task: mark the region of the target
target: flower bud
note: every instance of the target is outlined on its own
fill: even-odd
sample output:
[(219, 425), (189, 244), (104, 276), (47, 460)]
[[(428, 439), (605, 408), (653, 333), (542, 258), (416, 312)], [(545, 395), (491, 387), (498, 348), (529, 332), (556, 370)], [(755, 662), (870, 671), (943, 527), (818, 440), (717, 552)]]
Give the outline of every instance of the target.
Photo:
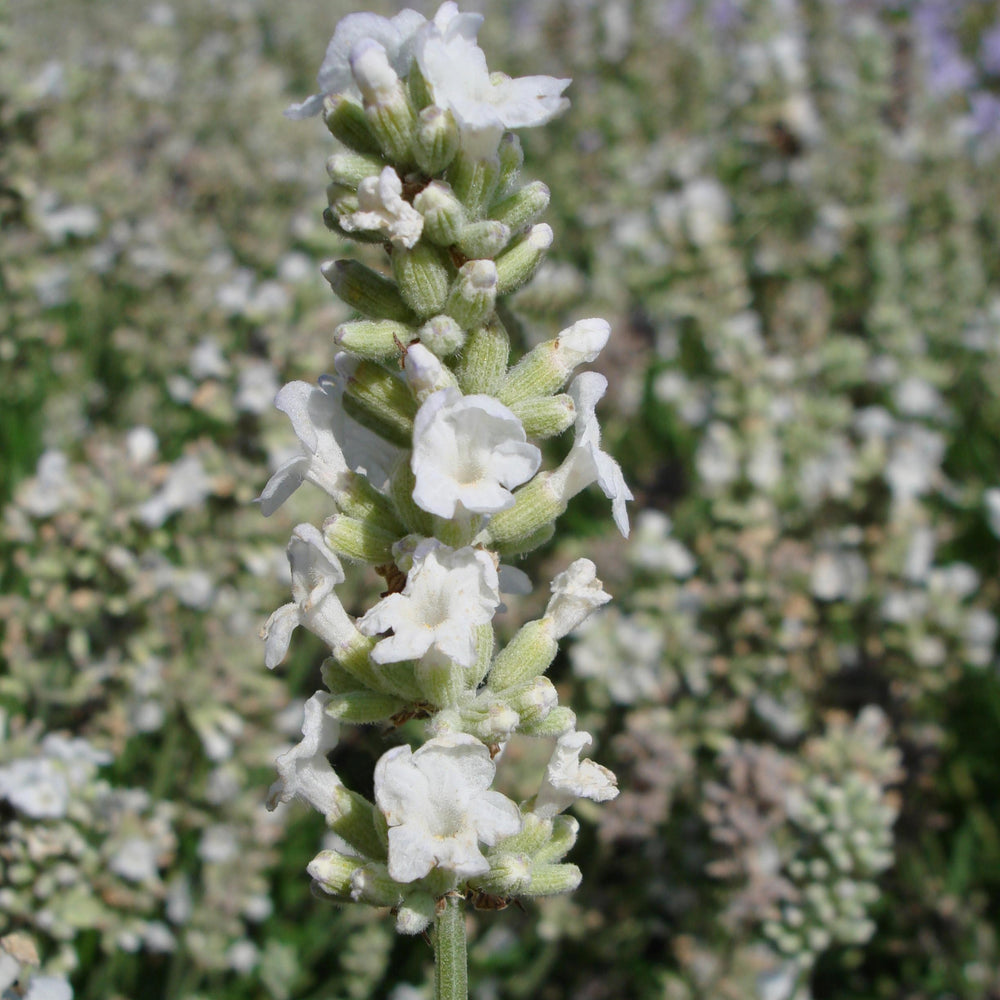
[(425, 700), (435, 707), (444, 708), (457, 705), (467, 687), (466, 668), (448, 658), (431, 653), (426, 655), (417, 663), (415, 675)]
[(548, 206), (550, 199), (550, 192), (548, 186), (538, 180), (524, 186), (490, 208), (489, 217), (505, 224), (511, 231), (516, 232), (537, 218)]
[(526, 355), (508, 373), (497, 396), (506, 406), (533, 397), (550, 395), (562, 387), (577, 366), (594, 360), (606, 344), (610, 335), (610, 326), (604, 319), (588, 319), (579, 321), (560, 333), (559, 337), (538, 345)]
[(408, 704), (400, 698), (371, 691), (354, 691), (332, 696), (326, 711), (339, 720), (361, 725), (384, 721), (401, 711)]
[(435, 917), (436, 900), (429, 892), (417, 891), (408, 895), (403, 903), (396, 908), (396, 931), (401, 934), (412, 935), (423, 933), (431, 924)]
[(421, 343), (414, 343), (407, 350), (404, 356), (404, 376), (417, 402), (422, 403), (432, 394), (438, 390), (458, 385), (453, 373), (443, 365), (437, 356)]
[(573, 891), (579, 886), (582, 876), (579, 868), (573, 864), (543, 864), (534, 865), (531, 871), (530, 885), (521, 891), (521, 895), (534, 896), (547, 896), (567, 893)]
[(503, 223), (491, 220), (485, 220), (480, 222), (469, 223), (462, 229), (457, 242), (458, 249), (468, 258), (492, 258), (502, 250), (507, 244), (511, 235), (510, 229)]
[(364, 99), (364, 111), (371, 130), (388, 159), (399, 164), (412, 162), (412, 145), (416, 122), (415, 113), (404, 87), (388, 61), (384, 48), (372, 39), (366, 38), (359, 41), (351, 52), (350, 61), (352, 72)]
[(420, 341), (439, 358), (445, 358), (455, 353), (465, 344), (467, 333), (452, 317), (443, 314), (431, 318), (419, 329), (418, 334)]
[(449, 294), (446, 311), (463, 328), (470, 329), (484, 323), (493, 311), (497, 292), (497, 268), (491, 260), (471, 260), (462, 266)]
[(337, 791), (338, 817), (328, 824), (331, 829), (353, 848), (359, 851), (364, 857), (384, 859), (387, 853), (385, 843), (377, 825), (383, 819), (372, 803), (359, 794), (343, 787)]
[(454, 159), (447, 173), (447, 178), (454, 192), (472, 218), (482, 218), (496, 190), (500, 174), (500, 160), (496, 157), (479, 158), (460, 151)]
[(492, 546), (502, 553), (530, 551), (522, 547), (543, 529), (550, 525), (566, 510), (566, 501), (553, 491), (549, 481), (552, 477), (552, 473), (541, 473), (516, 491), (514, 506), (493, 515), (485, 530)]
[(501, 699), (487, 695), (485, 698), (481, 696), (458, 710), (462, 729), (488, 744), (501, 743), (509, 739), (517, 728), (520, 720), (518, 714)]
[(530, 397), (509, 405), (511, 410), (521, 421), (526, 433), (529, 437), (543, 439), (561, 434), (573, 424), (576, 414), (575, 406), (571, 397), (567, 393), (553, 396)]
[(442, 250), (421, 241), (409, 250), (403, 247), (394, 248), (392, 256), (393, 271), (400, 296), (409, 308), (422, 320), (441, 312), (447, 299), (450, 280), (449, 269)]
[(520, 718), (520, 727), (523, 729), (540, 724), (558, 705), (558, 693), (550, 680), (542, 675), (537, 677), (520, 687), (506, 691), (505, 695), (512, 709), (517, 712)]
[(392, 443), (408, 449), (412, 442), (413, 418), (416, 412), (416, 404), (404, 381), (376, 364), (341, 353), (334, 359), (337, 370), (347, 378), (343, 399), (344, 410), (353, 418)]
[(339, 325), (334, 332), (334, 342), (342, 350), (369, 361), (389, 361), (401, 357), (407, 346), (416, 338), (417, 332), (415, 328), (397, 321), (372, 319), (347, 322)]
[(335, 184), (356, 190), (361, 181), (370, 176), (376, 176), (380, 174), (385, 164), (381, 157), (375, 155), (352, 152), (339, 152), (329, 157), (326, 163), (326, 170), (331, 179)]
[(474, 888), (492, 895), (505, 896), (517, 895), (530, 884), (532, 865), (528, 855), (520, 853), (505, 852), (491, 855), (489, 859), (491, 867), (489, 872), (474, 878), (473, 882)]
[(418, 165), (425, 174), (433, 176), (442, 173), (451, 163), (458, 151), (460, 143), (460, 134), (451, 112), (431, 104), (419, 113), (414, 139), (414, 153)]
[(321, 272), (338, 296), (348, 305), (364, 315), (380, 320), (389, 320), (403, 324), (417, 323), (417, 317), (403, 299), (395, 283), (357, 261), (349, 260), (326, 261), (321, 266)]
[(319, 852), (307, 866), (307, 871), (322, 891), (331, 895), (346, 897), (350, 895), (352, 877), (355, 871), (361, 867), (363, 863), (361, 859), (344, 855), (332, 850), (324, 850)]
[(489, 685), (492, 690), (499, 692), (525, 684), (547, 670), (556, 656), (558, 646), (546, 624), (540, 620), (527, 622), (497, 655), (489, 672)]
[(534, 861), (539, 862), (558, 862), (572, 849), (576, 841), (579, 829), (579, 823), (576, 818), (566, 813), (555, 815), (550, 821), (552, 828), (552, 835), (548, 842), (539, 849), (534, 855)]
[(512, 132), (507, 132), (502, 136), (497, 153), (499, 164), (499, 175), (495, 197), (502, 198), (511, 192), (518, 179), (524, 158), (523, 150), (518, 135)]
[(358, 474), (352, 474), (347, 486), (338, 492), (335, 501), (340, 511), (349, 516), (361, 520), (365, 520), (388, 533), (398, 536), (404, 533), (404, 529), (386, 497), (372, 486), (368, 479)]
[(521, 731), (528, 735), (539, 737), (550, 736), (561, 736), (573, 729), (576, 723), (575, 713), (570, 709), (564, 706), (557, 706), (543, 718), (533, 723), (522, 726)]
[(324, 523), (323, 530), (325, 543), (338, 555), (350, 560), (376, 564), (381, 564), (391, 561), (392, 544), (396, 541), (396, 536), (380, 530), (364, 521), (357, 520), (338, 513), (329, 518)]
[(467, 394), (481, 394), (494, 395), (506, 372), (510, 349), (509, 335), (497, 316), (493, 315), (488, 322), (471, 330), (456, 367), (456, 374), (463, 392)]
[(496, 260), (498, 280), (497, 294), (501, 296), (511, 293), (530, 280), (552, 243), (553, 233), (551, 227), (546, 224), (538, 224), (531, 227), (521, 239), (510, 246)]
[(372, 862), (358, 867), (352, 875), (350, 894), (354, 902), (364, 902), (374, 906), (394, 906), (399, 903), (402, 895), (401, 888), (389, 875), (386, 865)]
[(331, 134), (351, 150), (363, 154), (377, 154), (381, 151), (378, 141), (372, 132), (363, 109), (357, 101), (343, 94), (328, 95), (324, 102), (323, 119)]
[(447, 247), (455, 243), (467, 220), (465, 210), (448, 185), (440, 181), (432, 181), (414, 198), (413, 206), (424, 218), (424, 233), (429, 240), (439, 246)]
[(553, 824), (552, 820), (540, 817), (532, 812), (522, 813), (522, 828), (520, 832), (506, 838), (497, 845), (497, 850), (506, 853), (524, 853), (533, 856), (551, 841), (553, 830)]

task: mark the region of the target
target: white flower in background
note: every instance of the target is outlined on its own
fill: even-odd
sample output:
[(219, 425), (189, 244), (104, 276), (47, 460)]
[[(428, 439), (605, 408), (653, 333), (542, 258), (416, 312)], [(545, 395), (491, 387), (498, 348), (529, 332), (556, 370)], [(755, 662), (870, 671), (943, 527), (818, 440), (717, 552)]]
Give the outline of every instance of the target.
[(546, 770), (542, 785), (536, 797), (533, 813), (543, 818), (551, 818), (566, 809), (579, 798), (586, 798), (599, 802), (611, 800), (618, 795), (616, 778), (610, 770), (588, 759), (578, 760), (583, 748), (592, 742), (591, 734), (581, 731), (572, 731), (559, 738)]
[(417, 33), (414, 45), (416, 59), (436, 105), (452, 112), (461, 131), (463, 147), (469, 155), (486, 158), (494, 154), (504, 129), (537, 126), (545, 123), (569, 106), (568, 100), (560, 95), (571, 81), (544, 76), (533, 76), (514, 79), (489, 72), (484, 52), (476, 45), (476, 36), (483, 19), (479, 14), (459, 13), (456, 3), (445, 3), (439, 9), (434, 19)]
[(538, 448), (528, 442), (521, 422), (507, 407), (487, 395), (463, 396), (458, 389), (450, 388), (433, 393), (421, 406), (414, 421), (412, 468), (416, 482), (413, 495), (415, 503), (424, 510), (445, 518), (455, 518), (462, 510), (482, 514), (496, 513), (513, 505), (514, 499), (510, 490), (531, 478), (540, 466), (541, 454)]
[(291, 573), (293, 601), (277, 609), (268, 619), (260, 633), (265, 641), (265, 662), (269, 669), (278, 665), (286, 655), (293, 630), (300, 625), (306, 627), (334, 649), (343, 647), (358, 633), (334, 591), (335, 586), (344, 581), (345, 576), (338, 558), (327, 546), (320, 531), (313, 524), (303, 523), (294, 529), (287, 551)]
[(694, 557), (682, 543), (670, 536), (673, 527), (671, 519), (661, 511), (647, 509), (639, 513), (635, 531), (627, 554), (630, 564), (645, 569), (665, 572), (680, 580), (690, 577), (697, 567)]
[(381, 468), (388, 446), (377, 436), (348, 417), (342, 406), (343, 386), (338, 379), (322, 376), (316, 387), (300, 380), (288, 383), (278, 392), (274, 406), (289, 416), (304, 453), (283, 462), (268, 481), (258, 500), (263, 514), (268, 516), (280, 507), (304, 481), (308, 480), (334, 497), (348, 485), (352, 472)]
[(364, 178), (357, 187), (358, 211), (340, 218), (340, 225), (348, 232), (367, 230), (382, 232), (393, 244), (411, 248), (419, 241), (423, 227), (423, 215), (402, 198), (402, 183), (396, 171), (390, 166), (385, 166), (379, 175)]
[(343, 785), (327, 759), (327, 753), (336, 747), (339, 737), (339, 723), (324, 710), (332, 697), (324, 692), (318, 692), (305, 702), (302, 729), (303, 739), (291, 749), (277, 757), (276, 764), (279, 777), (270, 788), (267, 802), (268, 808), (273, 810), (279, 802), (286, 803), (295, 798), (302, 800), (328, 818), (337, 812), (337, 792)]
[(34, 819), (56, 819), (64, 816), (69, 806), (70, 792), (66, 774), (53, 760), (36, 757), (16, 760), (0, 769), (0, 798), (6, 799), (14, 809)]
[(356, 97), (361, 97), (352, 74), (350, 60), (351, 52), (359, 42), (369, 39), (379, 43), (385, 51), (390, 64), (398, 75), (405, 76), (412, 61), (412, 46), (414, 33), (427, 22), (423, 16), (408, 7), (391, 19), (368, 13), (353, 13), (340, 20), (329, 43), (317, 77), (318, 92), (301, 103), (289, 106), (284, 113), (289, 119), (300, 120), (319, 114), (322, 109), (324, 97), (328, 94), (344, 93)]
[(62, 976), (42, 975), (33, 975), (30, 980), (27, 991), (24, 995), (23, 1000), (73, 1000), (74, 993), (71, 984)]
[(574, 379), (568, 390), (576, 408), (575, 439), (570, 453), (559, 468), (550, 477), (550, 486), (565, 502), (596, 481), (604, 493), (612, 502), (613, 518), (621, 534), (627, 538), (629, 530), (626, 502), (633, 499), (618, 463), (609, 455), (600, 449), (600, 429), (596, 415), (596, 405), (605, 393), (608, 383), (604, 376), (595, 372), (584, 372)]
[(35, 477), (26, 484), (19, 492), (18, 499), (22, 507), (35, 517), (42, 518), (50, 517), (64, 507), (77, 501), (78, 492), (71, 479), (69, 461), (65, 453), (54, 449), (47, 449), (40, 457), (37, 464)]
[(461, 879), (489, 872), (490, 865), (479, 849), (480, 842), (490, 846), (521, 831), (522, 821), (517, 805), (501, 793), (489, 790), (495, 775), (495, 765), (486, 746), (469, 734), (457, 733), (433, 738), (414, 751), (405, 745), (391, 749), (377, 761), (374, 778), (376, 804), (386, 818), (389, 829), (388, 872), (395, 881), (406, 883), (424, 877), (435, 867), (454, 872)]
[(174, 513), (200, 506), (211, 493), (211, 482), (197, 456), (192, 455), (183, 457), (174, 464), (166, 480), (160, 490), (138, 508), (137, 514), (140, 520), (150, 529), (158, 528)]
[(550, 633), (555, 640), (561, 639), (584, 621), (597, 609), (611, 600), (611, 595), (605, 592), (601, 581), (596, 577), (596, 565), (589, 559), (582, 558), (574, 561), (568, 568), (553, 579), (551, 586), (553, 596), (548, 603), (545, 614), (546, 620), (550, 622)]
[(476, 661), (475, 628), (490, 622), (500, 602), (497, 570), (488, 552), (470, 547), (454, 550), (429, 537), (417, 546), (403, 591), (386, 596), (356, 623), (363, 634), (374, 636), (391, 629), (394, 634), (380, 640), (371, 652), (371, 660), (380, 664), (416, 659), (433, 650), (465, 667), (471, 667)]
[(991, 531), (996, 537), (1000, 538), (1000, 488), (991, 488), (984, 491), (983, 499), (986, 511), (988, 525)]

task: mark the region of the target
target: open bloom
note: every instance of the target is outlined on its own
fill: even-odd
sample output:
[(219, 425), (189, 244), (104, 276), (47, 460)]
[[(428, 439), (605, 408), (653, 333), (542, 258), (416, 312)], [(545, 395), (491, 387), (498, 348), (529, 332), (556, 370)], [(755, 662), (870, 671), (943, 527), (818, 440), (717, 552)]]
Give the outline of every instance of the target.
[(476, 36), (483, 19), (479, 14), (459, 13), (456, 3), (445, 3), (439, 9), (433, 21), (421, 28), (414, 38), (414, 52), (421, 71), (436, 105), (452, 112), (460, 129), (464, 149), (473, 156), (486, 158), (494, 154), (504, 129), (536, 126), (546, 123), (568, 106), (568, 100), (560, 96), (571, 81), (544, 76), (532, 76), (513, 79), (497, 74), (491, 75), (483, 52), (476, 43)]
[(270, 788), (267, 802), (268, 808), (273, 810), (279, 802), (287, 802), (297, 797), (330, 819), (338, 813), (337, 794), (342, 784), (327, 759), (327, 753), (336, 747), (339, 739), (339, 723), (324, 711), (332, 696), (324, 692), (316, 692), (305, 704), (302, 730), (303, 738), (298, 744), (277, 758), (276, 765), (279, 777)]
[(414, 752), (408, 745), (392, 748), (376, 764), (374, 779), (376, 804), (385, 817), (389, 828), (388, 872), (395, 881), (406, 883), (424, 877), (435, 867), (453, 872), (462, 879), (485, 873), (491, 867), (479, 848), (480, 843), (491, 846), (519, 832), (523, 823), (517, 805), (501, 793), (489, 790), (496, 770), (486, 745), (466, 733), (457, 733), (430, 739)]
[(628, 538), (629, 530), (626, 502), (633, 499), (618, 463), (609, 455), (600, 449), (600, 429), (596, 415), (596, 406), (606, 391), (607, 379), (597, 372), (584, 372), (574, 379), (568, 390), (576, 408), (575, 439), (570, 453), (551, 478), (552, 488), (566, 501), (596, 481), (606, 496), (611, 499), (614, 521), (623, 536)]
[(561, 639), (585, 620), (598, 608), (611, 600), (611, 595), (604, 591), (602, 581), (596, 577), (596, 565), (589, 559), (582, 558), (576, 560), (564, 571), (555, 577), (551, 586), (553, 596), (547, 605), (545, 617), (549, 622), (552, 636), (557, 640)]
[(270, 478), (258, 499), (263, 515), (269, 516), (283, 504), (305, 480), (310, 481), (334, 497), (349, 486), (354, 471), (369, 473), (370, 478), (377, 479), (394, 457), (391, 448), (382, 439), (347, 416), (342, 404), (343, 384), (337, 379), (322, 375), (316, 387), (301, 380), (288, 383), (279, 392), (275, 400), (276, 408), (287, 414), (304, 452), (284, 462)]
[(380, 640), (370, 654), (375, 663), (387, 663), (420, 658), (432, 649), (464, 667), (472, 667), (476, 660), (475, 627), (490, 622), (500, 602), (497, 570), (489, 554), (483, 550), (466, 547), (455, 550), (433, 539), (425, 539), (416, 546), (404, 590), (384, 598), (356, 623), (363, 634), (373, 636), (391, 629), (394, 634)]
[(486, 514), (504, 510), (515, 503), (510, 490), (531, 478), (540, 466), (541, 454), (538, 448), (527, 442), (522, 422), (504, 405), (487, 395), (464, 396), (456, 387), (434, 392), (420, 407), (414, 422), (412, 468), (415, 476), (414, 501), (422, 509), (445, 518), (453, 518), (461, 511)]
[(320, 531), (313, 525), (306, 523), (295, 527), (287, 549), (291, 572), (293, 601), (279, 608), (270, 616), (261, 633), (265, 641), (265, 664), (270, 669), (278, 665), (287, 653), (292, 633), (301, 624), (326, 642), (333, 649), (342, 648), (358, 635), (357, 630), (334, 592), (335, 585), (344, 581), (345, 576), (338, 558), (326, 545)]
[(587, 798), (599, 802), (611, 800), (618, 795), (617, 780), (611, 771), (589, 759), (580, 760), (579, 756), (583, 748), (592, 742), (591, 734), (581, 731), (570, 731), (559, 738), (549, 763), (540, 789), (536, 797), (534, 813), (543, 818), (551, 818), (566, 809), (579, 798)]
[(402, 198), (402, 183), (396, 171), (390, 166), (385, 166), (379, 175), (363, 178), (358, 187), (358, 211), (340, 218), (341, 226), (349, 232), (365, 230), (382, 232), (392, 243), (411, 249), (420, 238), (423, 227), (423, 216)]
[(352, 13), (339, 22), (329, 43), (317, 77), (319, 93), (312, 95), (303, 102), (291, 105), (283, 114), (290, 119), (300, 120), (318, 114), (322, 109), (324, 97), (328, 94), (344, 93), (357, 97), (361, 96), (352, 76), (350, 57), (352, 51), (359, 42), (369, 39), (379, 43), (385, 50), (389, 63), (398, 75), (405, 76), (412, 62), (414, 33), (427, 21), (419, 12), (407, 8), (391, 19), (368, 13)]

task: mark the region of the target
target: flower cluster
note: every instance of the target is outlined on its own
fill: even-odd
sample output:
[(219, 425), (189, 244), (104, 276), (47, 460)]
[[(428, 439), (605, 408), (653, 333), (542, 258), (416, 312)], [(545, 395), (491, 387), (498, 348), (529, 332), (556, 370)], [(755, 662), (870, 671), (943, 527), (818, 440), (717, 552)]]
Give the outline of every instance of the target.
[[(500, 560), (519, 556), (545, 541), (571, 498), (595, 482), (612, 502), (615, 523), (626, 537), (628, 488), (617, 462), (602, 449), (596, 407), (608, 384), (602, 375), (575, 370), (598, 356), (611, 332), (604, 320), (582, 319), (511, 363), (511, 344), (497, 302), (529, 282), (552, 240), (551, 228), (535, 221), (549, 201), (546, 186), (519, 181), (522, 153), (512, 128), (542, 124), (564, 108), (566, 80), (490, 74), (475, 38), (482, 18), (445, 2), (430, 22), (409, 9), (391, 19), (355, 13), (339, 23), (318, 76), (320, 92), (287, 110), (292, 119), (319, 114), (346, 149), (329, 158), (329, 228), (386, 249), (384, 272), (352, 260), (329, 261), (321, 270), (338, 296), (359, 315), (337, 326), (334, 372), (313, 386), (294, 381), (277, 393), (277, 407), (288, 415), (302, 448), (276, 471), (260, 496), (262, 511), (271, 515), (307, 480), (325, 492), (335, 509), (321, 527), (299, 524), (288, 547), (294, 600), (271, 615), (263, 630), (269, 668), (283, 660), (295, 627), (309, 629), (331, 649), (322, 671), (326, 687), (307, 702), (301, 743), (280, 758), (270, 804), (300, 798), (323, 814), (337, 841), (308, 866), (317, 885), (329, 895), (393, 909), (398, 930), (411, 935), (427, 928), (444, 896), (472, 893), (506, 899), (567, 893), (580, 881), (579, 869), (562, 860), (575, 841), (577, 825), (564, 811), (580, 798), (604, 802), (618, 794), (614, 774), (580, 754), (591, 741), (545, 675), (562, 639), (608, 599), (590, 559), (578, 559), (555, 579), (544, 615), (526, 624), (498, 651), (493, 623), (505, 592), (531, 590), (526, 574)], [(425, 719), (424, 743), (397, 745), (382, 755), (374, 770), (374, 802), (346, 788), (327, 759), (343, 722), (396, 727), (411, 718)], [(497, 759), (515, 733), (556, 741), (537, 793), (519, 805), (494, 787)], [(335, 592), (346, 576), (341, 561), (372, 565), (387, 584), (381, 599), (363, 615), (351, 616)], [(573, 443), (560, 466), (543, 472), (540, 441), (572, 429)]]

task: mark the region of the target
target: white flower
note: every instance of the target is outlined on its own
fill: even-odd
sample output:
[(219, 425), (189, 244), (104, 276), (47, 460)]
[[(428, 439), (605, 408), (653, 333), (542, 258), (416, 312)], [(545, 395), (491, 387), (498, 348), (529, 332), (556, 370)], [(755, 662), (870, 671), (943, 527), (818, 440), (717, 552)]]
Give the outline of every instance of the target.
[(369, 472), (373, 481), (394, 458), (393, 450), (382, 439), (348, 417), (342, 406), (344, 387), (340, 380), (322, 375), (317, 386), (301, 381), (288, 382), (275, 397), (275, 407), (287, 414), (303, 448), (303, 453), (283, 463), (272, 475), (258, 499), (263, 515), (268, 516), (280, 507), (305, 480), (310, 481), (334, 497), (349, 485), (352, 471)]
[(402, 198), (402, 183), (394, 168), (386, 165), (378, 176), (370, 176), (363, 179), (358, 186), (358, 211), (340, 218), (341, 226), (348, 231), (368, 230), (383, 232), (393, 244), (411, 248), (420, 240), (423, 226), (423, 215)]
[(406, 76), (412, 61), (412, 46), (414, 33), (427, 22), (417, 11), (407, 8), (391, 19), (368, 13), (356, 13), (346, 16), (339, 22), (329, 43), (317, 79), (319, 93), (312, 95), (301, 103), (292, 105), (283, 113), (290, 119), (300, 120), (318, 114), (322, 109), (324, 97), (328, 94), (344, 93), (360, 97), (352, 75), (350, 60), (351, 52), (359, 42), (369, 39), (379, 43), (385, 51), (390, 64), (398, 75)]
[(160, 490), (138, 508), (138, 517), (149, 529), (158, 528), (173, 514), (182, 510), (199, 507), (211, 492), (211, 482), (197, 456), (191, 455), (180, 458), (173, 466), (167, 478)]
[(523, 424), (509, 409), (491, 397), (484, 395), (463, 396), (458, 389), (450, 388), (433, 393), (421, 406), (414, 421), (412, 467), (415, 477), (414, 502), (424, 510), (445, 518), (453, 518), (463, 511), (486, 514), (508, 509), (515, 502), (510, 490), (531, 478), (540, 466), (541, 454), (537, 447), (527, 442)]
[(73, 1000), (74, 993), (71, 985), (63, 976), (43, 975), (33, 975), (29, 983), (28, 989), (24, 996), (24, 1000)]
[(433, 20), (422, 28), (415, 37), (414, 52), (422, 74), (436, 105), (452, 112), (461, 131), (463, 147), (472, 156), (484, 158), (494, 155), (504, 129), (535, 126), (546, 123), (568, 106), (568, 100), (560, 96), (571, 81), (544, 76), (535, 76), (512, 79), (499, 74), (491, 75), (483, 52), (476, 44), (476, 35), (483, 19), (479, 14), (459, 13), (455, 3), (444, 3)]
[(395, 881), (406, 883), (423, 877), (436, 867), (453, 872), (462, 879), (488, 872), (490, 865), (479, 849), (480, 842), (490, 846), (521, 831), (522, 821), (517, 805), (502, 794), (488, 789), (495, 775), (495, 765), (486, 746), (469, 734), (457, 733), (430, 739), (414, 752), (406, 745), (390, 749), (377, 763), (374, 777), (375, 799), (389, 826), (388, 872)]
[(298, 798), (311, 805), (326, 817), (333, 817), (337, 812), (337, 792), (343, 785), (325, 756), (337, 745), (339, 737), (339, 723), (324, 711), (332, 696), (324, 692), (317, 692), (305, 703), (302, 729), (303, 739), (291, 749), (277, 758), (276, 765), (279, 776), (270, 788), (267, 802), (268, 808), (273, 810), (279, 802), (288, 802), (293, 798)]
[(293, 630), (303, 625), (334, 649), (347, 646), (357, 634), (357, 630), (334, 592), (334, 587), (346, 578), (337, 556), (327, 547), (320, 531), (312, 524), (304, 523), (295, 527), (287, 549), (291, 572), (293, 601), (279, 608), (271, 615), (261, 631), (265, 644), (265, 663), (270, 670), (282, 661), (287, 652)]
[(567, 501), (592, 483), (597, 482), (606, 496), (612, 500), (614, 521), (622, 535), (627, 538), (629, 530), (626, 502), (634, 498), (626, 483), (620, 467), (612, 457), (600, 449), (600, 430), (595, 410), (607, 387), (607, 379), (597, 372), (584, 372), (574, 379), (568, 390), (576, 408), (575, 439), (570, 453), (559, 468), (551, 475), (550, 486), (563, 501)]
[(587, 798), (599, 802), (611, 800), (618, 795), (616, 778), (611, 771), (589, 759), (579, 760), (579, 755), (583, 748), (592, 742), (591, 734), (581, 731), (571, 731), (559, 738), (549, 763), (540, 789), (536, 797), (534, 813), (543, 818), (551, 818), (566, 809), (579, 798)]
[(35, 757), (16, 760), (0, 769), (0, 798), (6, 799), (14, 809), (34, 819), (56, 819), (65, 816), (70, 800), (70, 789), (65, 772), (52, 759)]
[(578, 626), (598, 608), (611, 600), (611, 595), (605, 592), (601, 581), (596, 577), (596, 565), (589, 559), (582, 558), (574, 561), (568, 568), (553, 579), (551, 586), (553, 596), (547, 605), (545, 617), (550, 623), (550, 633), (558, 641)]
[(490, 622), (500, 602), (497, 570), (489, 554), (483, 550), (466, 547), (454, 550), (431, 538), (422, 541), (413, 553), (412, 562), (403, 591), (386, 596), (356, 623), (360, 631), (371, 637), (392, 628), (394, 634), (379, 641), (371, 652), (371, 660), (381, 664), (420, 658), (432, 650), (465, 667), (471, 667), (476, 661), (475, 628)]

